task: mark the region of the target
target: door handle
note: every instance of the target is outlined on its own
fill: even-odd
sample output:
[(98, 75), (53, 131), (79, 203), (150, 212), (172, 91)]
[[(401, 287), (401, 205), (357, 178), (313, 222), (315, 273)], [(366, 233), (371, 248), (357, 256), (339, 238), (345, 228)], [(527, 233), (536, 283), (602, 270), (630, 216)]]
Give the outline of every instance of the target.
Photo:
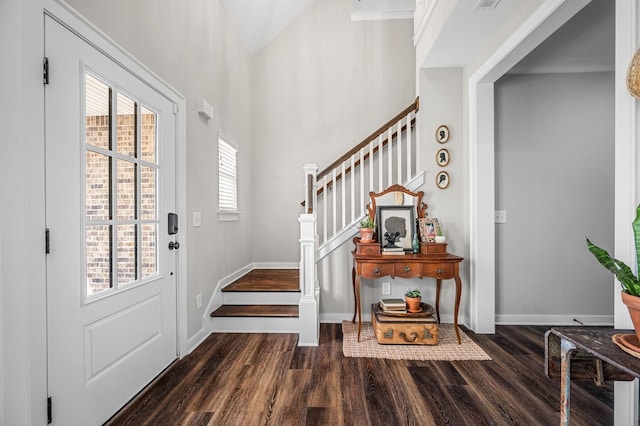
[(171, 241), (168, 246), (169, 250), (171, 250), (176, 249), (176, 250), (180, 248), (180, 246), (179, 242), (175, 241), (176, 242)]

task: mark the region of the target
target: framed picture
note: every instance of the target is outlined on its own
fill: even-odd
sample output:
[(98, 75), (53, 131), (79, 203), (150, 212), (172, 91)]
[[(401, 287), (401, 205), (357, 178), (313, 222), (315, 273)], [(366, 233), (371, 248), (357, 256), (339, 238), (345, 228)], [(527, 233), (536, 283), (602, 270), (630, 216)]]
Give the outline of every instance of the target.
[(442, 171), (436, 174), (436, 186), (441, 189), (444, 189), (448, 187), (450, 180), (449, 175), (446, 171)]
[(427, 217), (418, 219), (420, 237), (421, 241), (426, 242), (435, 242), (437, 233), (438, 219), (431, 217)]
[(446, 143), (449, 139), (450, 133), (448, 128), (446, 125), (442, 125), (437, 128), (436, 133), (437, 134), (435, 134), (437, 142), (442, 143)]
[(412, 243), (413, 237), (416, 231), (415, 220), (415, 206), (377, 206), (376, 220), (378, 239), (382, 246), (382, 249), (393, 250), (412, 250)]
[(436, 161), (439, 166), (443, 167), (449, 164), (450, 157), (449, 153), (447, 149), (441, 149), (437, 152), (436, 157)]

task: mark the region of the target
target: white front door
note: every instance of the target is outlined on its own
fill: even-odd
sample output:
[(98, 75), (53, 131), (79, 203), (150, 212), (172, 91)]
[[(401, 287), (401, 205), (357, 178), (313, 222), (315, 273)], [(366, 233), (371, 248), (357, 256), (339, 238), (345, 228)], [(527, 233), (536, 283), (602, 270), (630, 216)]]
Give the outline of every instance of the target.
[(102, 423), (110, 417), (177, 357), (176, 278), (176, 250), (168, 247), (177, 235), (168, 235), (168, 213), (176, 211), (175, 153), (176, 141), (176, 117), (173, 103), (152, 87), (48, 16), (45, 20), (45, 55), (49, 61), (49, 83), (45, 88), (46, 219), (49, 236), (49, 252), (47, 260), (48, 391), (52, 401), (52, 421), (58, 425), (94, 425)]

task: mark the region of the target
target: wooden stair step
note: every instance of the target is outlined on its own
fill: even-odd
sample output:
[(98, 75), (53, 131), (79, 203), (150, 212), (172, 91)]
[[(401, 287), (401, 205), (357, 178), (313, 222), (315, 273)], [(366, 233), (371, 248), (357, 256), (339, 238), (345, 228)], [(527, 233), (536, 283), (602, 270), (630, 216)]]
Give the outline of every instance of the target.
[(297, 318), (299, 315), (299, 309), (297, 305), (223, 305), (210, 314), (211, 317), (270, 317)]
[(222, 289), (222, 292), (299, 292), (299, 269), (255, 269)]

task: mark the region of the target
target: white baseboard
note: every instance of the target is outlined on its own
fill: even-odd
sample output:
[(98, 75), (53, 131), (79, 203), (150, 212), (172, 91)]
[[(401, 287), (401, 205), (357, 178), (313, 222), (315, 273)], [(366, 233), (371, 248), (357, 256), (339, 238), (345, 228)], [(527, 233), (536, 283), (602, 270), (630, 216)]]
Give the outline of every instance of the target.
[(612, 326), (614, 322), (614, 315), (584, 315), (576, 314), (574, 315), (495, 315), (496, 325), (534, 325), (557, 326), (579, 325), (592, 326)]
[(299, 269), (299, 262), (254, 262), (252, 265), (252, 269)]
[(205, 327), (202, 327), (198, 332), (187, 341), (187, 352), (185, 355), (189, 354), (199, 346), (210, 334), (209, 330)]

